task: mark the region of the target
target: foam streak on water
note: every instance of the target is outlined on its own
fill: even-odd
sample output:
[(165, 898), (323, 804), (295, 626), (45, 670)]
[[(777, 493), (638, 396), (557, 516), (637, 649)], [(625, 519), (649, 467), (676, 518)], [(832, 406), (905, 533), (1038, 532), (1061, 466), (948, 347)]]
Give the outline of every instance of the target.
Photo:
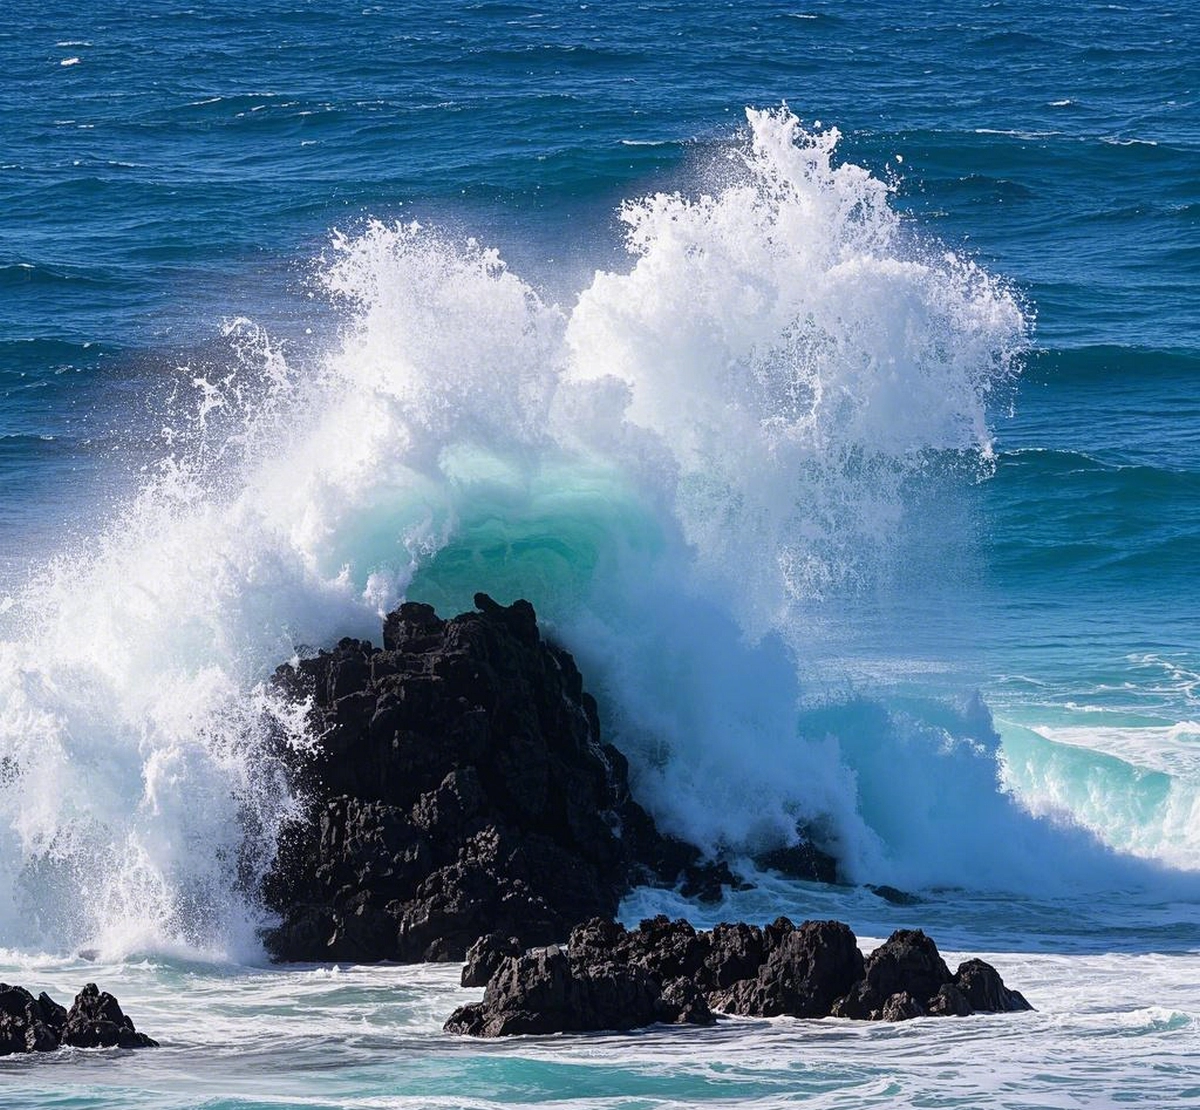
[[(934, 1086), (939, 1106), (1185, 1106), (1194, 1095), (1195, 998), (1178, 977), (1177, 957), (1149, 954), (1018, 954), (945, 949), (951, 967), (967, 955), (982, 954), (1035, 1002), (1037, 1013), (919, 1020), (899, 1025), (858, 1022), (730, 1019), (711, 1029), (660, 1027), (634, 1033), (517, 1038), (489, 1043), (440, 1034), (442, 1015), (479, 995), (457, 987), (457, 967), (237, 969), (166, 963), (101, 967), (69, 963), (32, 969), (0, 964), (0, 973), (68, 998), (83, 975), (98, 975), (114, 986), (141, 1028), (153, 1028), (165, 1047), (136, 1055), (72, 1050), (25, 1061), (20, 1085), (6, 1088), (6, 1105), (23, 1110), (54, 1104), (94, 1107), (205, 1105), (223, 1110), (292, 1107), (486, 1108), (532, 1104), (525, 1092), (535, 1089), (538, 1103), (591, 1108), (726, 1106), (786, 1107), (803, 1098), (806, 1105), (833, 1109), (925, 1105)], [(1110, 1066), (1116, 1044), (1120, 1045), (1121, 1067)]]

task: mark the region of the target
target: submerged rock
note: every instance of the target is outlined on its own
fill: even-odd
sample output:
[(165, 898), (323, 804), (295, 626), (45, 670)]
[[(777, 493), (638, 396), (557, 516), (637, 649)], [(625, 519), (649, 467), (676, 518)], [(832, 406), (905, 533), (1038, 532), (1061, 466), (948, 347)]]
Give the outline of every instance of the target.
[(136, 1030), (133, 1023), (123, 1012), (116, 998), (107, 992), (101, 992), (95, 984), (87, 984), (77, 996), (69, 1012), (43, 992), (36, 998), (24, 988), (0, 983), (0, 1056), (16, 1053), (52, 1051), (64, 1045), (83, 1048), (104, 1047), (140, 1048), (157, 1046), (157, 1042)]
[(866, 884), (866, 889), (882, 899), (895, 905), (908, 906), (920, 904), (926, 900), (921, 897), (886, 884), (881, 885), (871, 884)]
[(816, 846), (806, 829), (797, 829), (800, 839), (794, 844), (765, 851), (753, 857), (753, 861), (758, 867), (777, 871), (786, 877), (834, 884), (839, 882), (837, 863), (833, 857)]
[(472, 950), (478, 967), (494, 954), (498, 960), (481, 1001), (457, 1009), (443, 1027), (449, 1032), (488, 1037), (525, 1033), (625, 1030), (654, 1023), (710, 1024), (716, 1013), (764, 1017), (822, 1018), (831, 1015), (898, 1022), (924, 1016), (964, 1016), (978, 1010), (1030, 1008), (1024, 998), (1004, 986), (994, 968), (979, 960), (967, 961), (952, 978), (932, 941), (920, 931), (900, 930), (865, 960), (849, 927), (836, 921), (807, 921), (798, 926), (782, 917), (764, 928), (742, 923), (717, 925), (711, 932), (697, 931), (686, 921), (658, 916), (632, 930), (605, 918), (594, 918), (573, 929), (566, 948), (552, 947), (525, 953), (501, 954), (505, 941), (485, 936)]

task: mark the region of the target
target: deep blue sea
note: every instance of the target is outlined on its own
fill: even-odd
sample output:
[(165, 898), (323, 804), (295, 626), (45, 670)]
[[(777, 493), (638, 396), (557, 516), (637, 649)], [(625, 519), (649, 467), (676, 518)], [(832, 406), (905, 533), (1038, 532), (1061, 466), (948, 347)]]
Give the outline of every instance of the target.
[[(67, 1000), (88, 979), (112, 990), (163, 1049), (0, 1060), (4, 1107), (588, 1107), (1182, 1107), (1200, 1099), (1200, 245), (1200, 15), (1192, 4), (946, 0), (932, 7), (868, 0), (718, 3), (201, 3), (52, 1), (6, 9), (0, 43), (0, 977)], [(545, 628), (577, 655), (610, 739), (630, 756), (635, 790), (664, 827), (734, 856), (816, 828), (856, 882), (899, 885), (924, 900), (894, 907), (862, 888), (790, 883), (770, 875), (715, 908), (640, 889), (622, 911), (718, 918), (842, 917), (869, 945), (898, 926), (924, 926), (948, 952), (990, 957), (1038, 1012), (882, 1027), (782, 1019), (607, 1036), (469, 1043), (439, 1032), (462, 992), (455, 967), (269, 967), (256, 938), (264, 916), (236, 861), (266, 858), (290, 805), (271, 776), (267, 721), (284, 712), (263, 682), (279, 662), (348, 634), (377, 638), (380, 614), (407, 596), (457, 612), (478, 589), (534, 601)]]

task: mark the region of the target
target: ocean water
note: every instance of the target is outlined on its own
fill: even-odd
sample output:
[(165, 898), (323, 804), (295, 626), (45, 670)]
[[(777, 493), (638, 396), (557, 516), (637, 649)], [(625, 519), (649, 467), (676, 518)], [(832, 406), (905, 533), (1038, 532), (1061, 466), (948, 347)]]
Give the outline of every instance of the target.
[[(1200, 608), (1192, 587), (1200, 543), (1200, 22), (1191, 5), (948, 1), (931, 10), (873, 0), (784, 4), (571, 3), (49, 3), (10, 9), (0, 29), (0, 934), (0, 978), (68, 998), (94, 978), (164, 1047), (0, 1061), (4, 1107), (1080, 1107), (1189, 1105), (1200, 1097)], [(736, 857), (810, 826), (836, 848), (851, 881), (899, 885), (922, 900), (894, 907), (864, 889), (784, 882), (771, 874), (715, 908), (640, 889), (621, 910), (630, 921), (660, 910), (695, 920), (841, 917), (869, 944), (900, 926), (925, 927), (949, 955), (985, 955), (1038, 1012), (899, 1025), (731, 1020), (711, 1029), (477, 1043), (441, 1035), (441, 1020), (466, 998), (453, 967), (270, 967), (259, 948), (254, 878), (293, 804), (267, 754), (266, 726), (304, 727), (262, 684), (279, 662), (347, 634), (377, 638), (380, 614), (406, 596), (457, 611), (479, 589), (534, 601), (546, 629), (577, 655), (611, 739), (630, 756), (636, 790), (664, 827)]]

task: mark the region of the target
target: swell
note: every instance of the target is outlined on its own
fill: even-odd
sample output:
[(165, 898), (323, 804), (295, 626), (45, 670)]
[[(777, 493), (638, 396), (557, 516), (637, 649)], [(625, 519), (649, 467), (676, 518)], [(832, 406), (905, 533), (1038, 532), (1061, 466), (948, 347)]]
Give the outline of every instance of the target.
[[(995, 487), (987, 492), (1001, 511), (1012, 516), (1009, 536), (996, 538), (1016, 540), (1031, 536), (1038, 518), (1046, 528), (1054, 530), (1056, 539), (1106, 537), (1135, 551), (1139, 543), (1152, 542), (1166, 534), (1184, 538), (1195, 535), (1200, 525), (1195, 502), (1200, 492), (1200, 471), (1180, 465), (1171, 468), (1132, 462), (1112, 462), (1078, 451), (1037, 448), (1022, 448), (998, 454)], [(1047, 483), (1053, 483), (1052, 493), (1047, 492)]]
[(35, 286), (51, 287), (60, 286), (104, 286), (109, 279), (92, 271), (74, 267), (53, 266), (22, 262), (0, 264), (0, 289), (8, 289)]
[[(1173, 421), (1180, 411), (1161, 396), (1140, 408), (1132, 403), (1122, 407), (1121, 438), (1111, 441), (1095, 425), (1101, 407), (1089, 406), (1091, 429), (1082, 418), (1076, 434), (1071, 431), (1072, 416), (1058, 416), (1059, 440), (1091, 441), (1091, 451), (1024, 447), (999, 452), (994, 481), (985, 494), (990, 527), (989, 544), (1001, 573), (1013, 572), (1035, 589), (1042, 574), (1059, 583), (1066, 576), (1072, 592), (1113, 591), (1111, 605), (1120, 606), (1144, 596), (1168, 592), (1187, 577), (1200, 549), (1200, 440)], [(1109, 393), (1122, 387), (1114, 382)]]
[(1111, 344), (1093, 344), (1055, 350), (1043, 350), (1029, 360), (1026, 370), (1026, 379), (1037, 384), (1093, 385), (1119, 389), (1150, 379), (1161, 380), (1183, 379), (1192, 382), (1200, 372), (1200, 352), (1186, 348), (1177, 349)]

